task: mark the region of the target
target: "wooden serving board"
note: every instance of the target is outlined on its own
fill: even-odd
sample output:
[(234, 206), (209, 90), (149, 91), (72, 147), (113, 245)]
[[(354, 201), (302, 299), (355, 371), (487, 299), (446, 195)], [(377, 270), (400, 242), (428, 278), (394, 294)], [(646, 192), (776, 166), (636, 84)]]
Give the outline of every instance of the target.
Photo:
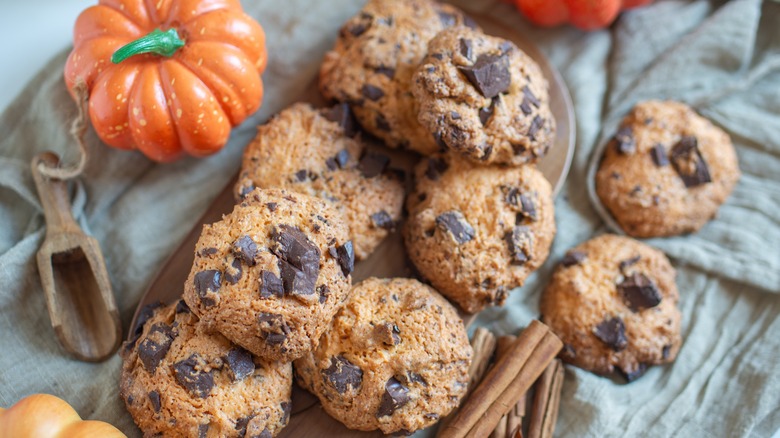
[[(521, 34), (508, 28), (489, 17), (473, 14), (471, 15), (487, 34), (498, 36), (512, 41), (538, 63), (550, 84), (550, 106), (557, 125), (555, 144), (537, 166), (552, 185), (554, 196), (558, 193), (568, 173), (575, 146), (575, 123), (573, 109), (568, 90), (560, 75), (537, 48)], [(218, 221), (233, 209), (234, 203), (232, 191), (237, 175), (223, 190), (169, 258), (155, 277), (139, 303), (130, 327), (135, 327), (139, 311), (146, 305), (159, 302), (172, 303), (180, 298), (194, 258), (194, 248), (201, 232), (202, 225)], [(284, 437), (357, 437), (383, 436), (380, 432), (363, 432), (350, 430), (326, 414), (314, 396), (294, 385), (292, 414), (288, 425), (279, 436)], [(382, 277), (412, 277), (413, 273), (408, 264), (400, 233), (396, 231), (382, 242), (370, 257), (357, 263), (352, 276), (354, 284), (370, 276)], [(412, 152), (388, 149), (368, 139), (368, 149), (381, 149), (382, 153), (391, 157), (391, 167), (405, 170), (409, 176), (420, 157)], [(325, 106), (326, 102), (320, 94), (315, 79), (297, 100), (308, 102), (315, 106)], [(426, 430), (416, 435), (426, 434)]]

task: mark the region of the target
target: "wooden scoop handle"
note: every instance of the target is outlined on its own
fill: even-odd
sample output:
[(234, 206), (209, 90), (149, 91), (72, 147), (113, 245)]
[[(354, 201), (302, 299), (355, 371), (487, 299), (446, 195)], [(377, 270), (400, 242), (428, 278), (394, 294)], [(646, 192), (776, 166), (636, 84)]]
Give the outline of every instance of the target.
[(44, 212), (47, 226), (47, 236), (67, 232), (81, 233), (82, 231), (73, 218), (66, 182), (62, 180), (46, 178), (40, 171), (41, 166), (52, 167), (58, 167), (59, 159), (57, 155), (51, 152), (44, 152), (33, 158), (31, 167), (33, 176)]

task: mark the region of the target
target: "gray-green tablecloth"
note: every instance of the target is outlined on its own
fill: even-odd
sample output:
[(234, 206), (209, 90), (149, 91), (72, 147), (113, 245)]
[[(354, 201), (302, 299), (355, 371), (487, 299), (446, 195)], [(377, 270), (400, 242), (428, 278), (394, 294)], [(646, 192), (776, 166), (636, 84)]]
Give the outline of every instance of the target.
[[(538, 297), (554, 265), (566, 249), (607, 229), (588, 201), (585, 181), (590, 154), (636, 101), (653, 98), (684, 100), (730, 133), (737, 148), (743, 177), (716, 219), (695, 235), (647, 241), (668, 253), (677, 269), (684, 344), (674, 365), (654, 367), (636, 382), (625, 386), (574, 368), (567, 368), (561, 412), (556, 432), (557, 436), (769, 436), (780, 427), (780, 159), (780, 4), (756, 0), (710, 1), (662, 1), (643, 9), (625, 13), (611, 29), (587, 34), (571, 28), (544, 30), (529, 25), (510, 5), (496, 1), (459, 1), (462, 7), (491, 14), (534, 40), (562, 73), (569, 86), (576, 109), (578, 143), (568, 182), (555, 203), (558, 228), (550, 259), (503, 308), (484, 311), (478, 321), (499, 330), (512, 330), (538, 315)], [(139, 154), (101, 147), (91, 132), (88, 137), (92, 156), (84, 175), (74, 187), (74, 212), (82, 226), (101, 241), (125, 328), (145, 287), (166, 258), (237, 169), (243, 147), (253, 135), (257, 124), (288, 104), (314, 78), (322, 55), (332, 44), (341, 23), (360, 8), (361, 0), (243, 1), (246, 8), (267, 30), (270, 59), (265, 79), (267, 93), (261, 110), (234, 132), (227, 149), (206, 160), (187, 159), (168, 165), (154, 164)], [(44, 234), (42, 214), (28, 167), (33, 154), (50, 149), (73, 161), (75, 148), (67, 132), (76, 110), (61, 80), (65, 51), (35, 77), (0, 119), (0, 406), (7, 406), (34, 392), (50, 392), (70, 401), (83, 417), (109, 421), (133, 437), (139, 434), (117, 395), (119, 356), (98, 365), (70, 360), (58, 346), (48, 316), (34, 258)]]

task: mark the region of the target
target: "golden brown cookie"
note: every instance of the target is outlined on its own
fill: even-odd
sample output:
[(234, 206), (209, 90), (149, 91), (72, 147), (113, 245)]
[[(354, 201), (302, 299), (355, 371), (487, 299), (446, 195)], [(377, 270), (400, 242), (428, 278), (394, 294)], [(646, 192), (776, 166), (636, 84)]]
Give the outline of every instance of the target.
[(452, 305), (431, 288), (413, 279), (384, 279), (370, 278), (355, 286), (346, 304), (335, 317), (331, 328), (323, 336), (318, 348), (296, 361), (294, 365), (297, 380), (302, 386), (318, 396), (326, 412), (350, 428), (368, 431), (378, 429), (385, 433), (410, 433), (434, 424), (458, 405), (467, 388), (468, 374), (472, 351), (463, 322)]
[(675, 359), (681, 345), (680, 322), (681, 316), (677, 307), (678, 291), (675, 282), (676, 272), (663, 252), (630, 238), (613, 235), (602, 235), (586, 242), (569, 251), (556, 269), (550, 282), (542, 295), (540, 306), (543, 320), (565, 344), (561, 355), (564, 360), (586, 370), (601, 374), (608, 374), (618, 370), (629, 382), (641, 377), (650, 365), (669, 363)]
[(532, 166), (513, 168), (476, 165), (452, 155), (438, 155), (422, 160), (415, 169), (416, 189), (407, 199), (409, 217), (404, 232), (407, 253), (420, 274), (439, 291), (469, 313), (475, 313), (492, 304), (501, 306), (511, 290), (523, 284), (526, 278), (546, 261), (555, 232), (554, 210), (550, 185), (541, 173)]
[(608, 145), (596, 176), (596, 191), (602, 202), (627, 234), (637, 237), (669, 236), (698, 231), (702, 226), (715, 216), (719, 207), (731, 193), (740, 176), (736, 154), (728, 134), (681, 103), (670, 101), (646, 101), (636, 105), (622, 122), (615, 136)]
[(430, 42), (427, 55), (414, 74), (412, 89), (419, 106), (419, 122), (432, 133), (440, 146), (457, 152), (475, 162), (504, 164), (515, 166), (535, 162), (547, 153), (555, 138), (555, 122), (549, 107), (548, 83), (537, 63), (511, 42), (500, 38), (488, 36), (479, 31), (460, 26), (442, 31)]
[(120, 385), (120, 394), (128, 410), (145, 437), (159, 436), (172, 437), (259, 437), (270, 438), (277, 435), (288, 422), (291, 406), (292, 366), (288, 363), (264, 361), (226, 339), (192, 314), (184, 301), (164, 307), (146, 308), (139, 320), (138, 335), (134, 341), (126, 343), (122, 351), (123, 363)]
[(356, 259), (360, 260), (368, 256), (397, 224), (401, 217), (404, 195), (403, 183), (396, 174), (386, 171), (390, 159), (383, 155), (366, 151), (365, 146), (355, 132), (351, 114), (346, 103), (327, 109), (317, 110), (305, 103), (298, 103), (284, 110), (258, 129), (258, 135), (245, 149), (240, 176), (235, 188), (236, 200), (256, 187), (267, 188), (279, 187), (318, 197), (331, 203), (344, 217), (349, 227)]
[(446, 27), (461, 24), (476, 25), (456, 8), (429, 0), (369, 0), (360, 13), (343, 24), (334, 48), (325, 57), (321, 66), (319, 82), (321, 92), (326, 98), (349, 103), (358, 120), (365, 130), (384, 141), (389, 147), (405, 147), (424, 154), (435, 153), (438, 149), (430, 134), (418, 124), (415, 103), (410, 88), (412, 74), (425, 54), (428, 41)]
[(279, 189), (256, 189), (220, 221), (204, 227), (197, 244), (193, 266), (185, 285), (184, 299), (196, 314), (229, 339), (264, 359), (290, 361), (315, 347), (321, 335), (349, 292), (354, 257), (346, 226), (340, 214), (322, 199)]

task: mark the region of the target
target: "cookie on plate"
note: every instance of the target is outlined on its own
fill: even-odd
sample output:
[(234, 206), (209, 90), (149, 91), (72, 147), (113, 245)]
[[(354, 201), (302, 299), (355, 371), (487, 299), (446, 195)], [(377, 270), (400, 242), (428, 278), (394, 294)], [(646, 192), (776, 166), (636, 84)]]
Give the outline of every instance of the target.
[(410, 89), (412, 73), (425, 55), (428, 42), (438, 32), (446, 27), (461, 24), (475, 25), (456, 8), (429, 0), (369, 0), (360, 13), (346, 22), (341, 29), (334, 48), (326, 54), (321, 67), (319, 81), (320, 90), (326, 98), (349, 103), (358, 120), (365, 130), (384, 141), (389, 147), (405, 147), (424, 154), (436, 152), (438, 148), (430, 134), (420, 126), (417, 120), (415, 102)]
[(736, 154), (729, 135), (682, 103), (670, 101), (646, 101), (636, 105), (624, 119), (614, 137), (608, 145), (596, 176), (596, 189), (598, 196), (620, 226), (627, 234), (637, 237), (669, 236), (698, 231), (702, 226), (715, 216), (719, 207), (731, 193), (740, 176)]
[(355, 286), (346, 304), (337, 314), (330, 329), (324, 334), (319, 347), (296, 361), (294, 367), (297, 381), (320, 399), (326, 412), (350, 428), (367, 431), (379, 429), (386, 434), (401, 432), (408, 434), (431, 425), (457, 407), (467, 388), (472, 351), (463, 322), (452, 305), (431, 288), (413, 279), (384, 279), (370, 278)]
[(239, 179), (235, 187), (235, 197), (239, 200), (256, 187), (267, 188), (279, 187), (321, 198), (331, 203), (345, 218), (350, 231), (356, 259), (360, 260), (368, 256), (393, 229), (401, 218), (404, 195), (402, 180), (394, 173), (385, 171), (389, 163), (388, 157), (372, 152), (367, 152), (365, 146), (356, 135), (355, 126), (347, 104), (342, 104), (327, 109), (317, 110), (305, 103), (298, 103), (284, 110), (258, 129), (258, 136), (246, 147)]
[(454, 27), (441, 32), (430, 42), (427, 55), (414, 74), (412, 89), (419, 106), (419, 121), (435, 138), (440, 146), (457, 152), (475, 162), (504, 164), (515, 166), (535, 162), (545, 155), (555, 140), (555, 121), (549, 107), (548, 84), (538, 64), (510, 41), (486, 35), (479, 31), (465, 27)]
[(263, 361), (226, 339), (192, 314), (184, 301), (175, 304), (146, 310), (145, 323), (139, 319), (139, 336), (132, 342), (126, 343), (122, 351), (123, 363), (120, 385), (120, 394), (130, 414), (145, 436), (186, 437), (275, 437), (288, 422), (291, 406), (292, 368), (289, 363)]
[(469, 313), (475, 313), (490, 305), (502, 305), (511, 289), (523, 285), (526, 278), (546, 260), (555, 232), (554, 210), (550, 185), (541, 173), (532, 166), (510, 168), (477, 165), (451, 155), (437, 155), (423, 160), (415, 169), (416, 187), (407, 200), (409, 216), (404, 232), (407, 253), (422, 277), (426, 279), (440, 292)]
[(346, 225), (338, 212), (321, 199), (280, 189), (256, 189), (219, 222), (205, 226), (197, 243), (193, 267), (185, 284), (184, 299), (194, 312), (230, 340), (265, 359), (291, 361), (316, 346), (320, 336), (349, 293), (354, 256)]
[(600, 374), (608, 374), (616, 371), (624, 375), (629, 382), (641, 377), (650, 365), (668, 363), (674, 360), (681, 346), (680, 322), (681, 316), (677, 306), (678, 292), (675, 282), (676, 272), (665, 255), (660, 251), (631, 238), (613, 235), (602, 235), (571, 249), (560, 262), (542, 296), (540, 306), (543, 320), (565, 344), (561, 355), (564, 360), (581, 368)]

